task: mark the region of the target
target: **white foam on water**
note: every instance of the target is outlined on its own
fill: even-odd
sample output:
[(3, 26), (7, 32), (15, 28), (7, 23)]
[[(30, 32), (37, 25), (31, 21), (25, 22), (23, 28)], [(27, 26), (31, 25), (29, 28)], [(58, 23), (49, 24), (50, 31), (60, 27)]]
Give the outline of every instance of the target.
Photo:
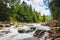
[[(28, 33), (18, 33), (18, 28), (15, 28), (15, 26), (10, 27), (9, 29), (10, 33), (3, 35), (5, 36), (0, 37), (0, 40), (45, 40), (45, 37), (49, 35), (48, 34), (46, 31), (44, 34), (41, 38), (37, 38), (33, 37), (33, 35), (37, 29), (38, 30), (50, 30), (50, 27), (46, 26), (40, 26), (42, 25), (39, 26), (38, 24), (35, 31)], [(30, 28), (28, 27), (25, 26), (25, 27), (22, 28), (25, 29), (25, 30)]]
[(39, 26), (35, 29), (42, 30), (46, 30), (46, 31), (50, 30), (50, 27), (48, 26)]

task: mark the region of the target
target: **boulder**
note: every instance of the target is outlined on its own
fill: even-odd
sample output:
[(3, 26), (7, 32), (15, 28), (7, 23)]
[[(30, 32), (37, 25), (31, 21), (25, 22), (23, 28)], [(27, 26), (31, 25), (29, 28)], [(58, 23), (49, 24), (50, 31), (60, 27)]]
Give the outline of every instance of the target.
[(49, 35), (48, 37), (47, 35), (47, 39), (52, 38), (52, 40), (60, 40), (60, 30), (59, 32), (60, 28), (60, 27), (52, 27), (51, 30), (48, 31)]
[(58, 21), (54, 20), (50, 20), (52, 21), (42, 23), (41, 25), (45, 26), (56, 27), (58, 23)]
[(44, 33), (46, 31), (40, 30), (36, 30), (36, 31), (33, 36), (36, 37), (40, 38)]
[(0, 27), (3, 27), (2, 23), (1, 25), (0, 23)]
[(10, 24), (6, 24), (5, 27), (11, 27), (11, 25)]
[(25, 33), (25, 30), (18, 30), (19, 33)]
[(33, 32), (36, 28), (37, 27), (30, 27), (31, 30), (32, 28)]

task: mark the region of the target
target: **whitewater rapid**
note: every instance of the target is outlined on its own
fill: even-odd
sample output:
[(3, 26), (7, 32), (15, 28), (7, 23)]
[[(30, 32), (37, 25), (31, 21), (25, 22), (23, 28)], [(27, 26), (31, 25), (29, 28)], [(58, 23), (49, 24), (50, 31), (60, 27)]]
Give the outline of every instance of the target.
[[(45, 40), (45, 37), (48, 36), (48, 32), (44, 32), (43, 36), (41, 36), (41, 38), (35, 37), (33, 35), (35, 33), (36, 30), (46, 30), (47, 31), (50, 30), (50, 27), (47, 26), (41, 26), (41, 25), (38, 25), (36, 26), (36, 24), (35, 25), (36, 26), (36, 29), (33, 32), (29, 32), (29, 33), (20, 33), (18, 32), (18, 28), (15, 27), (16, 25), (10, 27), (3, 30), (9, 30), (11, 32), (7, 34), (4, 34), (3, 36), (0, 37), (0, 40)], [(23, 27), (26, 30), (26, 29), (29, 29), (28, 26), (27, 27), (25, 26), (25, 27)], [(25, 27), (26, 27), (26, 28)]]

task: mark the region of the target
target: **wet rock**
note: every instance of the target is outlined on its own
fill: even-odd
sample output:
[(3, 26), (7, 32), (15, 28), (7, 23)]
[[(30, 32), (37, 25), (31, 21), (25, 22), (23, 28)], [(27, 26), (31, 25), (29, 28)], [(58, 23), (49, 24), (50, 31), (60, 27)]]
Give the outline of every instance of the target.
[(3, 27), (0, 27), (0, 29), (1, 31)]
[(41, 25), (45, 26), (56, 27), (58, 22), (59, 21), (54, 20), (50, 20), (52, 21), (42, 23)]
[(25, 33), (25, 30), (18, 30), (19, 33)]
[(53, 40), (60, 40), (60, 38), (56, 38)]
[(4, 24), (9, 24), (10, 22), (9, 21), (5, 21)]
[(32, 28), (31, 30), (27, 30), (26, 33), (33, 32)]
[(8, 33), (10, 32), (8, 31), (1, 31), (1, 33), (9, 34)]
[(46, 26), (49, 24), (47, 22), (43, 22), (42, 24), (41, 22), (41, 25)]
[(60, 27), (52, 27), (51, 30), (48, 31), (49, 35), (45, 38), (47, 39), (56, 40), (60, 40), (60, 30), (59, 32)]
[(2, 36), (6, 34), (10, 33), (10, 31), (2, 31), (4, 30), (0, 31), (0, 36)]
[(11, 25), (10, 24), (6, 24), (5, 27), (11, 27)]
[(0, 27), (3, 27), (2, 23), (1, 25), (0, 23)]
[(60, 27), (60, 22), (59, 20), (56, 24), (56, 27)]
[(40, 38), (44, 33), (46, 31), (40, 30), (36, 30), (35, 34), (33, 36)]
[(31, 30), (32, 28), (33, 32), (36, 28), (37, 27), (30, 27)]
[(12, 22), (10, 22), (10, 25), (14, 25), (14, 23)]

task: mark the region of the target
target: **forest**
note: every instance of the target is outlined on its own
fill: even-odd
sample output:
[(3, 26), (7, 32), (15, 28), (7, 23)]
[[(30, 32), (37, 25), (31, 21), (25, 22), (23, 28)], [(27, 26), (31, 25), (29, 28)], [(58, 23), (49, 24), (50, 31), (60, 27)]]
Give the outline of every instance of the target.
[[(43, 21), (45, 17), (46, 21), (52, 20), (51, 19), (50, 20), (48, 16), (43, 16), (45, 15), (41, 16), (40, 12), (34, 11), (36, 10), (31, 8), (33, 7), (31, 5), (27, 5), (27, 3), (23, 1), (23, 3), (21, 5), (19, 1), (15, 0), (0, 0), (0, 21), (11, 21), (24, 22), (34, 23), (38, 23), (43, 22)], [(9, 5), (8, 6), (8, 4), (9, 4)]]
[(56, 20), (56, 23), (53, 22), (53, 24), (57, 25), (54, 27), (56, 27), (60, 26), (60, 7), (59, 3), (60, 5), (60, 0), (53, 0), (49, 3), (49, 7), (51, 12), (52, 18), (53, 16), (52, 20)]

